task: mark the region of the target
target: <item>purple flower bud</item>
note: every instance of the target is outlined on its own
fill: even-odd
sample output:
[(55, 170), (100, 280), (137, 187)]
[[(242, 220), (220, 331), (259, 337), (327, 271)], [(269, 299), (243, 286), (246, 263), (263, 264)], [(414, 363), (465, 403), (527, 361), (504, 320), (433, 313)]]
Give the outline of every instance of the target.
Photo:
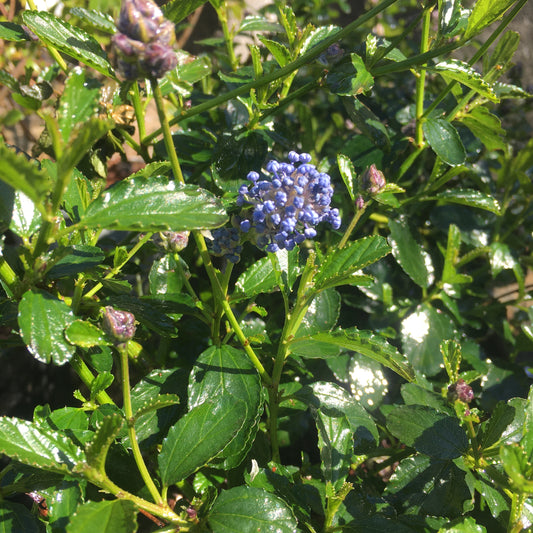
[(168, 231), (164, 232), (161, 232), (160, 235), (164, 249), (169, 252), (179, 252), (186, 248), (190, 232), (189, 231), (175, 232)]
[(456, 383), (449, 385), (447, 395), (448, 400), (452, 402), (456, 400), (460, 400), (460, 401), (468, 404), (472, 401), (474, 397), (474, 393), (471, 386), (468, 385), (463, 379), (459, 379)]
[(115, 309), (110, 306), (105, 306), (103, 314), (102, 327), (107, 334), (114, 338), (118, 345), (133, 338), (136, 330), (135, 323), (135, 317), (132, 313)]
[(361, 178), (361, 184), (363, 189), (367, 190), (370, 194), (374, 195), (380, 193), (384, 188), (386, 184), (386, 181), (383, 173), (376, 168), (375, 164), (372, 164), (364, 173)]
[[(132, 39), (147, 43), (151, 42), (157, 39), (160, 31), (166, 21), (160, 8), (151, 0), (123, 0), (117, 25), (118, 30)], [(168, 31), (165, 27), (164, 32)]]
[(355, 203), (355, 205), (358, 210), (360, 210), (364, 208), (365, 207), (365, 203), (364, 198), (360, 195), (356, 198)]

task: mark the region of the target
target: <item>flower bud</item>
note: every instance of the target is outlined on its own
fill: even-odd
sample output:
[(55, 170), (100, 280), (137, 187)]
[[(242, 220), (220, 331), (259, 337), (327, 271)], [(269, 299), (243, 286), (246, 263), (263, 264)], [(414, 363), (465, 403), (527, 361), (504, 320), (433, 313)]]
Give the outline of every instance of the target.
[(160, 236), (162, 241), (163, 246), (167, 252), (179, 252), (186, 248), (188, 244), (188, 240), (190, 232), (188, 231), (176, 232), (166, 231), (164, 232), (160, 232)]
[(362, 188), (369, 192), (370, 194), (374, 195), (380, 193), (384, 188), (386, 184), (386, 181), (383, 173), (376, 168), (375, 164), (372, 164), (364, 173), (361, 178), (361, 182)]
[(463, 379), (459, 379), (456, 383), (452, 384), (448, 387), (447, 397), (450, 402), (454, 402), (455, 400), (459, 400), (464, 403), (470, 403), (474, 397), (474, 393), (472, 389)]
[(160, 78), (164, 76), (166, 72), (174, 69), (177, 64), (177, 57), (172, 48), (158, 42), (154, 42), (147, 45), (145, 49), (144, 55), (140, 62), (142, 70), (149, 76), (155, 78)]
[(119, 18), (117, 25), (118, 30), (132, 39), (146, 43), (152, 42), (157, 36), (161, 25), (165, 20), (162, 11), (155, 3), (150, 0), (124, 0), (122, 3)]
[(360, 195), (359, 194), (355, 201), (355, 205), (358, 210), (362, 210), (365, 206), (365, 202), (363, 197)]
[(116, 342), (118, 344), (125, 342), (133, 338), (136, 329), (135, 324), (135, 317), (132, 313), (115, 309), (109, 305), (104, 308), (102, 326), (105, 332), (112, 337)]

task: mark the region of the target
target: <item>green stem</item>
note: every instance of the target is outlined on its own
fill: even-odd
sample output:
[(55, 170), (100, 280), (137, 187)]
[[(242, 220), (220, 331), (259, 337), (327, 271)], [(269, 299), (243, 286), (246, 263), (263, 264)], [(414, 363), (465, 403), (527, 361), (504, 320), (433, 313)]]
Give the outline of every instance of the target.
[[(417, 147), (423, 147), (424, 145), (423, 125), (424, 105), (426, 70), (425, 68), (420, 68), (416, 82), (416, 93), (415, 110), (416, 122), (415, 143)], [(427, 8), (424, 10), (423, 17), (422, 32), (420, 50), (421, 56), (429, 50), (429, 34), (432, 8)]]
[[(243, 85), (233, 90), (193, 107), (186, 112), (173, 118), (168, 125), (173, 125), (210, 109), (217, 107), (230, 100), (247, 93), (251, 90), (269, 84), (278, 79), (286, 76), (315, 59), (317, 57), (330, 46), (347, 36), (393, 4), (399, 0), (385, 0), (384, 2), (367, 12), (338, 32), (332, 35), (314, 47), (308, 52), (301, 56), (293, 62), (258, 79)], [(161, 128), (144, 138), (143, 143), (149, 143), (163, 132)]]
[[(113, 278), (122, 268), (153, 235), (153, 233), (147, 233), (136, 243), (128, 253), (123, 261), (111, 270), (103, 279), (106, 280)], [(84, 298), (90, 298), (100, 290), (103, 286), (102, 282), (98, 282), (95, 286), (84, 295)]]
[(0, 281), (6, 292), (9, 296), (13, 296), (18, 295), (21, 286), (20, 281), (15, 273), (9, 264), (5, 259), (0, 252)]
[(471, 446), (474, 458), (474, 463), (476, 468), (479, 468), (480, 464), (480, 450), (475, 429), (471, 420), (466, 420), (466, 429), (471, 441)]
[(521, 517), (523, 512), (523, 508), (526, 500), (526, 494), (519, 492), (513, 492), (511, 498), (511, 509), (509, 519), (508, 527), (507, 529), (508, 533), (519, 533), (524, 530), (524, 525), (522, 524)]
[(145, 113), (143, 107), (139, 89), (139, 85), (136, 80), (133, 84), (132, 103), (134, 110), (138, 127), (139, 138), (142, 140), (146, 136), (145, 117)]
[[(92, 384), (95, 379), (94, 375), (79, 355), (75, 354), (70, 360), (70, 364), (85, 385), (90, 389)], [(115, 403), (105, 391), (101, 391), (97, 393), (96, 398), (99, 404), (110, 404), (115, 405)]]
[(220, 22), (222, 27), (224, 38), (228, 54), (231, 67), (234, 72), (238, 66), (238, 61), (235, 54), (233, 43), (233, 37), (232, 33), (229, 29), (228, 24), (228, 12), (227, 3), (223, 2), (218, 8), (215, 8)]
[(167, 119), (164, 107), (164, 103), (160, 87), (157, 79), (150, 79), (158, 114), (163, 133), (164, 141), (168, 156), (169, 157), (174, 174), (174, 178), (184, 185), (185, 182), (175, 148), (170, 128), (169, 122)]
[(338, 245), (339, 249), (343, 248), (346, 244), (348, 240), (355, 228), (358, 222), (366, 209), (367, 204), (362, 208), (357, 210), (352, 219), (341, 240)]
[(156, 487), (146, 466), (140, 450), (136, 435), (131, 399), (128, 354), (126, 343), (122, 343), (117, 346), (121, 361), (123, 403), (123, 407), (128, 427), (128, 434), (134, 458), (142, 478), (156, 504), (164, 507), (165, 503)]

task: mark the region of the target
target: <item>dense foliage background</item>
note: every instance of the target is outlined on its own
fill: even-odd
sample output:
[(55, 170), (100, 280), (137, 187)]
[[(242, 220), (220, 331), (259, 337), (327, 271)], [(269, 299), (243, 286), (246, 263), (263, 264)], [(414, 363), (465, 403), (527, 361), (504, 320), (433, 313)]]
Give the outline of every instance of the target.
[(533, 427), (531, 274), (533, 142), (527, 116), (532, 103), (513, 59), (521, 36), (508, 28), (528, 0), (335, 2), (298, 0), (257, 5), (231, 1), (173, 0), (159, 8), (149, 0), (36, 3), (2, 2), (0, 78), (3, 139), (0, 143), (0, 325), (2, 377), (0, 431), (0, 530), (12, 532), (132, 532), (136, 531), (291, 532), (530, 532), (533, 518)]

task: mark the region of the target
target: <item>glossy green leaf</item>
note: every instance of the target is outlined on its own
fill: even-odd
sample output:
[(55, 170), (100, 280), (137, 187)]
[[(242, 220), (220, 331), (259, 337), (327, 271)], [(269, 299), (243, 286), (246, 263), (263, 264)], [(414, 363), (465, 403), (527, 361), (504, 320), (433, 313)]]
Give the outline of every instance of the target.
[[(170, 294), (179, 294), (184, 284), (184, 277), (182, 273), (187, 271), (187, 266), (180, 257), (176, 258), (173, 254), (167, 254), (160, 258), (156, 258), (153, 263), (149, 274), (150, 292), (153, 296), (158, 295), (162, 296)], [(176, 262), (182, 260), (181, 267)]]
[(454, 409), (446, 399), (442, 395), (427, 389), (415, 383), (404, 383), (401, 387), (401, 395), (406, 405), (424, 405), (446, 413), (452, 415), (454, 414)]
[(74, 354), (75, 348), (66, 341), (64, 331), (75, 319), (71, 309), (62, 301), (55, 298), (47, 292), (34, 290), (25, 292), (19, 304), (18, 321), (22, 337), (32, 355), (38, 360), (45, 363), (53, 363), (59, 365), (66, 363)]
[[(180, 414), (184, 412), (187, 398), (187, 385), (188, 373), (182, 369), (162, 369), (151, 372), (131, 390), (132, 402), (132, 408), (134, 413), (137, 438), (142, 447), (147, 447), (161, 441), (162, 435), (166, 434), (171, 425), (176, 422)], [(159, 401), (169, 399), (170, 395), (175, 401), (172, 405), (161, 406)]]
[(2, 500), (0, 503), (0, 533), (40, 533), (41, 529), (39, 525), (39, 522), (26, 506), (19, 503), (12, 502), (7, 500)]
[(406, 218), (402, 216), (395, 220), (389, 218), (389, 226), (391, 233), (389, 237), (389, 242), (392, 248), (392, 253), (396, 260), (402, 268), (415, 283), (421, 287), (428, 288), (432, 281), (432, 275), (433, 269), (429, 255), (425, 253), (420, 244), (416, 241)]
[(428, 70), (442, 75), (447, 81), (452, 80), (456, 81), (477, 92), (477, 93), (493, 102), (500, 102), (494, 91), (493, 87), (471, 66), (464, 62), (456, 60), (448, 60), (439, 63), (432, 67), (428, 68)]
[(70, 10), (70, 14), (76, 16), (95, 29), (110, 34), (114, 34), (117, 30), (113, 19), (110, 15), (94, 9), (88, 9), (81, 7), (72, 7)]
[(523, 447), (515, 443), (516, 444), (505, 445), (500, 448), (500, 455), (505, 471), (509, 477), (513, 486), (521, 492), (528, 493), (533, 493), (533, 464), (528, 461), (528, 455)]
[[(52, 411), (46, 418), (46, 422), (49, 427), (54, 430), (76, 429), (87, 430), (88, 428), (88, 416), (81, 408), (65, 407)], [(37, 419), (33, 420), (37, 422)]]
[(252, 31), (264, 32), (273, 33), (280, 33), (284, 30), (280, 24), (272, 22), (268, 20), (264, 17), (259, 15), (247, 15), (242, 21), (239, 28), (239, 32)]
[(326, 80), (329, 89), (335, 94), (343, 96), (353, 96), (368, 91), (372, 88), (374, 81), (372, 75), (368, 72), (362, 58), (357, 54), (351, 53), (351, 62), (347, 60), (342, 61), (333, 66), (328, 73)]
[(515, 407), (501, 400), (492, 411), (490, 418), (486, 421), (482, 423), (480, 434), (478, 437), (478, 441), (482, 449), (488, 448), (499, 442), (507, 428), (514, 420), (516, 413)]
[(461, 165), (465, 160), (466, 156), (465, 149), (458, 133), (454, 126), (444, 119), (439, 119), (427, 118), (423, 125), (423, 132), (426, 139), (433, 150), (443, 161), (451, 166)]
[(357, 191), (357, 177), (355, 169), (352, 162), (348, 157), (341, 153), (337, 155), (337, 162), (341, 176), (352, 201), (355, 202), (355, 195)]
[(461, 9), (461, 0), (438, 0), (439, 14), (439, 32), (441, 35), (452, 36), (456, 33), (458, 26), (461, 20), (462, 9)]
[(263, 257), (257, 261), (243, 273), (239, 277), (235, 285), (237, 293), (243, 293), (246, 297), (251, 298), (259, 294), (273, 292), (279, 288), (277, 278), (271, 261), (269, 257)]
[(4, 417), (0, 417), (0, 453), (24, 464), (35, 466), (41, 469), (61, 473), (72, 473), (76, 466), (83, 461), (85, 457), (83, 451), (79, 448), (67, 437), (63, 434), (21, 419)]
[(462, 237), (460, 229), (454, 224), (450, 224), (448, 231), (447, 247), (444, 258), (444, 264), (442, 274), (442, 283), (451, 285), (469, 283), (473, 280), (470, 276), (457, 273), (455, 266), (459, 258), (460, 248)]
[(68, 277), (73, 278), (76, 274), (87, 271), (103, 263), (105, 256), (104, 252), (98, 247), (86, 245), (75, 245), (65, 249), (63, 257), (57, 261), (47, 273), (48, 279), (58, 279), (64, 277)]
[(341, 299), (339, 293), (334, 289), (327, 289), (322, 291), (314, 298), (305, 315), (294, 337), (310, 336), (316, 333), (331, 330), (336, 324), (339, 316), (341, 304)]
[(450, 190), (439, 193), (435, 196), (440, 200), (444, 200), (447, 202), (459, 204), (486, 210), (499, 215), (501, 214), (501, 208), (497, 200), (492, 196), (473, 189), (450, 189)]
[(283, 67), (289, 63), (291, 59), (290, 51), (287, 48), (287, 47), (280, 43), (260, 36), (259, 39), (272, 55), (280, 67)]
[(170, 430), (167, 436), (163, 441), (161, 451), (158, 457), (158, 462), (162, 481), (165, 486), (178, 482), (190, 475), (220, 454), (240, 430), (247, 417), (247, 408), (245, 403), (230, 396), (216, 398), (216, 402), (206, 402), (196, 406), (181, 418)]
[(2, 164), (0, 167), (0, 179), (9, 185), (16, 191), (20, 191), (37, 204), (40, 204), (51, 189), (51, 183), (46, 174), (35, 161), (29, 161), (23, 153), (17, 153), (2, 141), (0, 144), (0, 157)]
[(456, 417), (453, 417), (427, 406), (417, 405), (401, 405), (394, 408), (387, 417), (387, 427), (390, 432), (408, 446), (413, 447), (420, 452), (439, 459), (454, 459), (465, 453), (468, 447), (468, 438)]
[(355, 441), (355, 449), (361, 451), (378, 442), (378, 431), (375, 422), (356, 397), (335, 383), (317, 381), (309, 387), (305, 387), (297, 393), (297, 397), (302, 399), (306, 403), (321, 411), (326, 415), (335, 416), (342, 414), (345, 416), (353, 434), (352, 441)]
[(137, 509), (134, 503), (128, 500), (122, 499), (115, 499), (117, 500), (94, 502), (89, 502), (80, 506), (72, 517), (66, 529), (66, 533), (110, 533), (135, 533), (137, 530), (137, 520), (136, 522)]
[(364, 136), (371, 140), (374, 145), (380, 149), (388, 151), (390, 147), (390, 142), (388, 130), (382, 120), (368, 107), (356, 97), (345, 97), (342, 100), (351, 119)]
[[(311, 336), (311, 339), (358, 352), (380, 363), (394, 371), (406, 380), (410, 381), (414, 380), (414, 372), (410, 365), (400, 353), (382, 337), (371, 332), (355, 328), (345, 329), (341, 329), (331, 332), (321, 333), (317, 333)], [(299, 342), (295, 340), (295, 345)]]
[(453, 321), (446, 315), (427, 304), (421, 304), (417, 309), (403, 320), (401, 333), (404, 352), (410, 364), (420, 372), (429, 376), (433, 376), (441, 370), (442, 358), (440, 351), (440, 344), (443, 339), (451, 339), (454, 335)]
[(114, 76), (112, 68), (105, 52), (99, 43), (89, 34), (83, 30), (72, 25), (48, 12), (40, 11), (25, 11), (21, 14), (25, 24), (45, 43), (52, 46), (61, 52), (66, 54), (75, 59), (80, 61), (93, 68), (105, 76), (112, 77)]
[(20, 191), (16, 191), (14, 195), (9, 228), (20, 237), (28, 239), (38, 231), (40, 227), (42, 218), (35, 204), (30, 198)]
[(477, 473), (477, 478), (474, 485), (475, 488), (481, 496), (483, 501), (487, 504), (493, 516), (498, 517), (503, 512), (507, 512), (509, 509), (509, 501), (507, 497), (504, 493), (501, 487), (495, 487), (492, 476), (488, 475), (486, 470)]
[(64, 142), (68, 141), (71, 133), (76, 125), (85, 122), (95, 115), (98, 109), (101, 84), (94, 79), (88, 77), (86, 71), (79, 67), (76, 67), (70, 71), (65, 83), (65, 87), (59, 103), (58, 112), (58, 125)]
[(282, 499), (262, 489), (252, 487), (240, 486), (221, 492), (211, 509), (208, 516), (208, 522), (213, 533), (254, 533), (259, 532), (294, 533), (297, 529), (297, 522), (291, 510)]
[(468, 39), (478, 34), (486, 27), (501, 17), (510, 6), (514, 4), (514, 0), (478, 0), (475, 4), (471, 14), (470, 15), (467, 28), (465, 34), (465, 38)]
[(99, 373), (91, 383), (90, 386), (90, 401), (96, 401), (97, 395), (101, 392), (105, 390), (110, 387), (114, 380), (114, 375), (109, 372), (105, 371)]
[(486, 533), (487, 529), (483, 526), (477, 524), (474, 518), (470, 517), (466, 517), (459, 521), (455, 520), (451, 526), (446, 527), (446, 533)]
[(452, 383), (457, 381), (459, 377), (459, 371), (462, 358), (461, 348), (460, 344), (453, 340), (444, 340), (440, 345), (440, 349), (449, 380)]
[(369, 236), (350, 243), (341, 249), (335, 249), (327, 255), (314, 278), (315, 287), (318, 290), (342, 284), (351, 284), (351, 281), (357, 279), (358, 271), (367, 266), (379, 260), (390, 252), (391, 248), (385, 239), (380, 236)]
[(65, 336), (68, 342), (74, 345), (84, 348), (88, 348), (96, 346), (109, 346), (113, 344), (113, 341), (103, 332), (101, 328), (90, 322), (81, 320), (74, 320), (65, 330)]
[(71, 516), (76, 512), (77, 508), (83, 501), (82, 487), (78, 481), (66, 480), (54, 487), (51, 495), (45, 494), (46, 499), (49, 512), (49, 521), (52, 525), (53, 529), (60, 529), (64, 530)]
[(206, 191), (193, 186), (181, 186), (164, 178), (153, 177), (149, 179), (137, 178), (122, 181), (108, 189), (92, 203), (88, 207), (81, 221), (82, 226), (129, 231), (177, 231), (212, 228), (222, 225), (227, 219), (227, 215), (216, 197)]
[[(487, 72), (492, 71), (487, 76), (492, 80), (497, 79), (506, 72), (512, 63), (511, 63), (513, 56), (517, 49), (520, 41), (520, 33), (513, 31), (507, 31), (498, 41), (493, 52), (484, 63), (484, 70)], [(487, 109), (482, 107), (478, 109)]]
[(258, 428), (258, 423), (263, 411), (262, 398), (262, 389), (260, 377), (247, 355), (243, 351), (226, 345), (219, 347), (210, 347), (199, 356), (189, 378), (189, 408), (193, 408), (207, 401), (222, 397), (232, 397), (237, 401), (243, 401), (247, 408), (246, 416), (241, 427), (219, 457), (224, 459), (224, 469), (236, 467), (241, 463), (251, 446)]
[(531, 93), (516, 85), (499, 82), (494, 83), (494, 89), (497, 96), (501, 99), (517, 99), (528, 98), (532, 96)]
[(500, 120), (497, 116), (493, 114), (485, 107), (476, 107), (460, 118), (460, 120), (475, 136), (481, 140), (488, 150), (505, 150), (507, 145), (502, 136), (505, 136), (505, 131), (502, 129)]
[(109, 132), (115, 125), (112, 120), (103, 120), (96, 117), (92, 117), (79, 125), (73, 132), (68, 143), (57, 162), (58, 174), (64, 175), (68, 175), (76, 166), (98, 140)]
[[(118, 413), (104, 417), (98, 428), (94, 437), (86, 447), (85, 453), (87, 466), (95, 472), (90, 477), (105, 476), (105, 463), (110, 446), (114, 442), (120, 431), (124, 422), (124, 418)], [(82, 470), (85, 470), (85, 465), (83, 465)]]
[(164, 13), (166, 18), (177, 24), (187, 17), (187, 16), (195, 11), (199, 7), (206, 3), (206, 0), (172, 0), (164, 6)]
[(8, 41), (13, 41), (17, 42), (26, 41), (30, 40), (28, 36), (21, 25), (11, 22), (6, 21), (2, 21), (0, 24), (0, 39)]

